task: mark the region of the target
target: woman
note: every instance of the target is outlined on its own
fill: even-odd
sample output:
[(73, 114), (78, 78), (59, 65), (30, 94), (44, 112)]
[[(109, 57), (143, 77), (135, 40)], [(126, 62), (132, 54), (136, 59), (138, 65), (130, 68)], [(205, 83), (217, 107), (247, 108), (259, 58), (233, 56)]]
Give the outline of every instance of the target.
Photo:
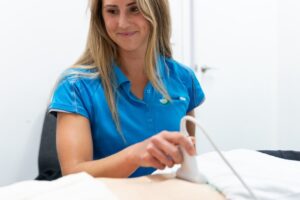
[[(204, 99), (204, 94), (193, 72), (172, 59), (170, 43), (170, 21), (168, 0), (91, 0), (91, 20), (86, 50), (75, 65), (64, 73), (55, 90), (48, 110), (57, 115), (57, 149), (63, 175), (84, 171), (96, 177), (133, 177), (151, 174), (156, 169), (162, 169), (182, 162), (182, 156), (179, 146), (183, 148), (191, 155), (195, 155), (195, 149), (191, 139), (178, 133), (180, 119), (185, 115), (194, 115), (194, 110)], [(188, 125), (189, 135), (194, 136), (194, 126)]]

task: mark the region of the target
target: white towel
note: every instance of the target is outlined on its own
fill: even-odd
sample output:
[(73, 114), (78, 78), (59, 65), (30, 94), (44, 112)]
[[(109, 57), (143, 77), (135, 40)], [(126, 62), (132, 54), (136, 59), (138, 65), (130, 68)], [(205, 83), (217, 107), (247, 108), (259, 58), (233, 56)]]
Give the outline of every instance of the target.
[[(300, 162), (296, 161), (286, 160), (255, 151), (249, 150), (233, 150), (224, 153), (225, 156), (251, 189), (259, 200), (300, 200)], [(224, 193), (227, 199), (238, 200), (249, 200), (251, 199), (246, 191), (238, 180), (224, 163), (216, 152), (208, 153), (197, 157), (198, 165), (199, 170), (207, 177), (209, 183)]]
[(79, 173), (63, 177), (54, 181), (38, 181), (32, 180), (28, 181), (24, 181), (0, 188), (0, 199), (3, 200), (67, 200), (117, 200), (117, 199), (104, 183), (94, 178), (86, 173)]
[[(300, 200), (300, 161), (294, 161), (282, 159), (258, 152), (256, 151), (239, 149), (241, 150), (235, 150), (224, 152), (222, 152), (227, 159), (232, 165), (251, 189), (254, 193), (258, 200)], [(207, 178), (208, 183), (224, 194), (227, 200), (252, 200), (247, 191), (216, 152), (212, 152), (197, 156), (197, 162), (199, 171)], [(177, 164), (174, 168), (155, 172), (156, 174), (165, 173), (176, 172), (179, 166)]]

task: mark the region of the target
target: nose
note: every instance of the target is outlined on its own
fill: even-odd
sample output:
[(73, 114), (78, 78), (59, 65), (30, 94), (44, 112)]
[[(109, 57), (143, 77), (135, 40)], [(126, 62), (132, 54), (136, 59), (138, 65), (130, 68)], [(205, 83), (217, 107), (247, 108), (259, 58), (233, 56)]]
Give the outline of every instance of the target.
[(126, 12), (125, 14), (124, 12), (120, 14), (119, 19), (119, 27), (123, 29), (129, 28), (128, 27), (130, 24), (130, 20), (128, 16), (127, 17)]

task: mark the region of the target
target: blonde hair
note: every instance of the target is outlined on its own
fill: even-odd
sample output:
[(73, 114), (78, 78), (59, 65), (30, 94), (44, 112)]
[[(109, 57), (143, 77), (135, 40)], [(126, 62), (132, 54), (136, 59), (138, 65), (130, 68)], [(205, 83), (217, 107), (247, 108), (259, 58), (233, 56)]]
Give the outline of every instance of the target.
[[(112, 66), (113, 62), (117, 60), (118, 56), (117, 46), (110, 38), (107, 34), (102, 13), (102, 0), (90, 0), (90, 7), (91, 15), (90, 24), (86, 47), (85, 51), (73, 67), (93, 68), (97, 68), (105, 94), (113, 119), (119, 132), (121, 132), (121, 129), (115, 100), (116, 79), (114, 75)], [(166, 99), (170, 99), (168, 94), (160, 78), (157, 74), (156, 67), (159, 54), (168, 58), (172, 57), (170, 41), (171, 31), (171, 26), (169, 6), (168, 0), (136, 0), (138, 8), (143, 15), (150, 23), (150, 33), (145, 58), (145, 72), (147, 77), (152, 84)]]

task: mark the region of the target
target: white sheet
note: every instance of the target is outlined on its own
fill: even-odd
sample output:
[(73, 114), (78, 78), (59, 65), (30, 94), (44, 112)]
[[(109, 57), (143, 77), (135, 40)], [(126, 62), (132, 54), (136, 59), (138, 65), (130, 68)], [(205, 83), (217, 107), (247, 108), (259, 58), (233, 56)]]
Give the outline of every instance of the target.
[[(233, 150), (231, 151), (223, 152), (225, 156), (251, 189), (259, 200), (300, 200), (300, 162), (281, 159), (251, 150)], [(247, 192), (238, 180), (224, 163), (216, 152), (212, 152), (197, 156), (197, 162), (199, 170), (207, 179), (209, 183), (224, 194), (228, 200), (251, 200)], [(177, 170), (179, 166), (177, 166), (170, 170), (158, 171), (154, 173), (164, 173)]]
[(91, 176), (86, 173), (79, 173), (77, 174), (69, 175), (54, 181), (33, 181), (35, 180), (28, 181), (24, 181), (0, 188), (0, 199), (3, 200), (103, 200), (118, 200), (103, 182), (95, 179)]

